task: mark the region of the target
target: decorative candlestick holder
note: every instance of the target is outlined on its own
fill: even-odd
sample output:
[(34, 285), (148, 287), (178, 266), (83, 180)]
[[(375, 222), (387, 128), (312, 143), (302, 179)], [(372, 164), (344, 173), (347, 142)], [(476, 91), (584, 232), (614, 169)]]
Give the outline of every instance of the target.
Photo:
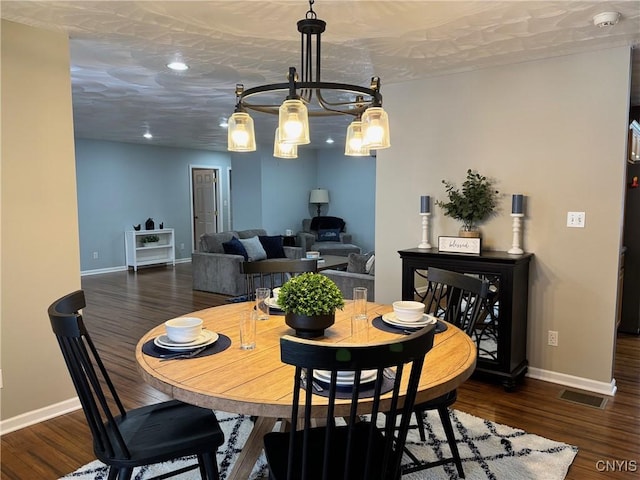
[(520, 245), (521, 235), (521, 229), (523, 213), (512, 213), (511, 215), (513, 219), (513, 234), (512, 247), (508, 251), (509, 254), (523, 254), (524, 252)]
[(422, 241), (419, 243), (418, 248), (423, 249), (428, 249), (432, 248), (431, 244), (429, 243), (429, 239), (428, 230), (430, 213), (426, 212), (427, 213), (420, 213), (422, 220)]

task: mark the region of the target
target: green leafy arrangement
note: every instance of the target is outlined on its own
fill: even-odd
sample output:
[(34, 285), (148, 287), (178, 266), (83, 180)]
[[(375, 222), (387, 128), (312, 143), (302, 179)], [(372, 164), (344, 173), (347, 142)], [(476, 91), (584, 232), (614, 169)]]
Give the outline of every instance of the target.
[(142, 238), (142, 243), (157, 242), (158, 242), (160, 238), (159, 237), (158, 235), (147, 235)]
[(332, 314), (337, 309), (342, 309), (344, 306), (344, 298), (341, 292), (335, 283), (330, 279), (323, 275), (315, 273), (304, 273), (290, 279), (281, 287), (278, 297), (278, 304), (284, 312), (310, 316)]
[(462, 190), (457, 189), (455, 185), (451, 182), (446, 180), (442, 180), (449, 200), (447, 202), (437, 201), (435, 203), (444, 210), (445, 215), (463, 222), (463, 230), (471, 230), (480, 222), (491, 216), (494, 212), (499, 198), (499, 191), (495, 189), (493, 181), (481, 175), (476, 171), (469, 169), (465, 180), (462, 185)]

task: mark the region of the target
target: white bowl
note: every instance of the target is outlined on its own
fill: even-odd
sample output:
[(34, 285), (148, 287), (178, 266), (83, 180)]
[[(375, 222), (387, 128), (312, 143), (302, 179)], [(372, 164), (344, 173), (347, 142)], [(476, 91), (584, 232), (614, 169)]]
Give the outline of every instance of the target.
[(165, 327), (167, 335), (172, 342), (181, 343), (191, 342), (197, 339), (200, 334), (201, 334), (203, 321), (199, 318), (193, 317), (181, 317), (172, 319), (165, 322)]
[(423, 317), (425, 306), (422, 302), (410, 301), (397, 301), (393, 303), (393, 308), (397, 319), (402, 321), (409, 322), (415, 322), (421, 320)]

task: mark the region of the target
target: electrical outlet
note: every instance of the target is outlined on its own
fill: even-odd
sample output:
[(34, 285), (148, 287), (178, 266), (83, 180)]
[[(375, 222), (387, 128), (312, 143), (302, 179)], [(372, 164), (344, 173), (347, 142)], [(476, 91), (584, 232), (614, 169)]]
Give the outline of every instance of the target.
[(558, 346), (558, 331), (554, 331), (550, 330), (548, 332), (548, 345), (551, 346)]
[(180, 243), (180, 250), (184, 250), (184, 243)]
[(585, 212), (567, 212), (567, 227), (580, 228), (585, 228)]
[(97, 251), (96, 251), (94, 252), (93, 253), (93, 259), (98, 259), (99, 257), (99, 255)]

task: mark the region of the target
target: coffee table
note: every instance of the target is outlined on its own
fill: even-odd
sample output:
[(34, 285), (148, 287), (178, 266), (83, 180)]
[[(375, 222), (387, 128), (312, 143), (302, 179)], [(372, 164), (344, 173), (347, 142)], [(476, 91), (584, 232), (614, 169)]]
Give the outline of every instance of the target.
[(327, 270), (328, 269), (338, 269), (336, 270), (346, 269), (348, 264), (348, 257), (339, 256), (331, 255), (325, 255), (321, 257), (324, 261), (318, 261), (317, 267), (317, 271)]

